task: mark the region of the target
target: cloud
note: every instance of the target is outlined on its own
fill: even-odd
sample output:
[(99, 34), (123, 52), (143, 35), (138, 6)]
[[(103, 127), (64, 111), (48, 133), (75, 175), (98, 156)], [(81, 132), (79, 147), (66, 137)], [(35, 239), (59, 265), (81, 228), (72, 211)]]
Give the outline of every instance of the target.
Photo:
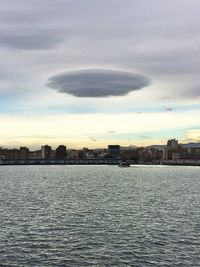
[(150, 79), (141, 74), (137, 74), (123, 71), (116, 70), (100, 69), (89, 69), (85, 70), (70, 71), (54, 76), (50, 78), (47, 84), (50, 88), (56, 89), (62, 93), (70, 94), (76, 97), (99, 97), (118, 96), (122, 96), (126, 95), (132, 91), (138, 90), (150, 85)]
[(165, 108), (165, 110), (169, 112), (173, 111), (173, 108), (169, 107)]
[(196, 99), (194, 98), (198, 99), (200, 96), (200, 85), (198, 79), (198, 77), (196, 77), (196, 79), (190, 87), (188, 90), (188, 88), (184, 88), (184, 90), (182, 92), (182, 96), (186, 98), (192, 98)]
[[(152, 1), (145, 0), (141, 1), (125, 0), (126, 4), (122, 5), (121, 1), (111, 0), (76, 0), (42, 0), (8, 0), (1, 2), (0, 15), (1, 19), (0, 32), (0, 56), (1, 60), (0, 75), (0, 95), (3, 103), (0, 107), (0, 110), (13, 112), (12, 106), (16, 113), (23, 108), (27, 113), (27, 108), (38, 114), (42, 113), (84, 113), (88, 112), (93, 113), (123, 113), (129, 111), (140, 112), (136, 115), (140, 118), (151, 110), (159, 110), (163, 106), (163, 112), (170, 114), (175, 112), (166, 112), (165, 107), (177, 106), (176, 111), (180, 110), (179, 106), (198, 104), (200, 95), (199, 85), (200, 53), (199, 47), (200, 43), (199, 34), (200, 15), (199, 17), (200, 0)], [(48, 78), (67, 70), (92, 68), (129, 70), (130, 72), (144, 74), (153, 80), (153, 84), (145, 90), (139, 90), (125, 97), (77, 98), (62, 94), (45, 87), (45, 82)], [(58, 91), (62, 91), (62, 88), (55, 87)]]
[(6, 48), (10, 48), (24, 50), (46, 50), (51, 49), (58, 45), (64, 38), (61, 33), (60, 31), (56, 31), (51, 29), (43, 29), (37, 30), (33, 28), (25, 28), (23, 29), (16, 29), (14, 33), (13, 31), (8, 32), (10, 31), (1, 32), (1, 38), (0, 47)]
[(94, 137), (89, 137), (90, 140), (94, 142), (95, 142), (99, 141)]

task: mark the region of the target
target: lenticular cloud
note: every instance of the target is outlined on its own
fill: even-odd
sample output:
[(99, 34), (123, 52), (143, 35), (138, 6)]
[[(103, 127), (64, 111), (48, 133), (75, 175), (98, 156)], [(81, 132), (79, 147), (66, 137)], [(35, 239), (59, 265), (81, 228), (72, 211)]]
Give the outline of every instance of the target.
[(116, 70), (98, 69), (89, 69), (83, 70), (71, 71), (56, 75), (50, 78), (49, 79), (47, 85), (49, 87), (57, 90), (62, 93), (70, 94), (76, 97), (98, 97), (119, 96), (123, 96), (133, 91), (142, 89), (150, 84), (150, 79), (140, 74)]

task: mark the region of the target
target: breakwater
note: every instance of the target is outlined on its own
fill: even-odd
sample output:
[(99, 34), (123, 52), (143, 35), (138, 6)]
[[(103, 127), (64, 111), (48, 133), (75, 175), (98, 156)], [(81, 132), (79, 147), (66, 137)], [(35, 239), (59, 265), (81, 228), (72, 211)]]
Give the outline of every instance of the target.
[[(0, 166), (7, 165), (119, 165), (119, 164), (121, 160), (119, 159), (0, 159)], [(177, 161), (169, 160), (162, 160), (164, 161), (143, 162), (139, 162), (137, 163), (133, 161), (129, 161), (130, 164), (138, 165), (159, 165), (190, 166), (200, 166), (200, 160), (181, 160)]]
[(119, 164), (120, 160), (116, 159), (0, 159), (0, 165), (117, 165)]

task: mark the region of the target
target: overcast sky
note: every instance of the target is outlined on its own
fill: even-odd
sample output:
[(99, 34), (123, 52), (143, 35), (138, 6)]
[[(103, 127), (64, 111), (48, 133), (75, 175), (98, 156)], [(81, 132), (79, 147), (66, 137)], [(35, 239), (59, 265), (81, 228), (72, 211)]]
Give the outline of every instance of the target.
[(167, 139), (175, 137), (182, 142), (195, 142), (200, 141), (200, 81), (199, 77), (200, 63), (200, 0), (170, 0), (166, 1), (156, 0), (21, 0), (0, 0), (0, 146), (16, 147), (22, 145), (26, 145), (35, 148), (45, 143), (55, 146), (62, 143), (70, 147), (102, 147), (112, 144), (118, 143), (122, 145), (144, 145), (156, 143), (166, 143)]

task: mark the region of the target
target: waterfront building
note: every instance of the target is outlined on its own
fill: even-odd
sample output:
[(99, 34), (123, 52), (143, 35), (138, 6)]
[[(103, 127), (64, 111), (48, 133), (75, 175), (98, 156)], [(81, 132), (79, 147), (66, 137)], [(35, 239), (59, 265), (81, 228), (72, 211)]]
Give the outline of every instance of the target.
[(172, 160), (175, 161), (180, 160), (181, 156), (180, 153), (172, 153)]
[(179, 145), (178, 144), (178, 140), (174, 138), (175, 139), (168, 140), (167, 144), (167, 148), (170, 149), (178, 149)]
[(83, 150), (79, 150), (78, 153), (78, 158), (81, 159), (85, 159), (86, 157), (85, 152)]
[(1, 146), (0, 148), (0, 159), (5, 159), (6, 158), (5, 153), (5, 148), (4, 150)]
[(63, 159), (67, 157), (67, 151), (66, 146), (62, 145), (59, 145), (56, 149), (55, 153), (55, 157), (58, 159)]
[(29, 151), (29, 159), (40, 159), (41, 157), (41, 150), (38, 150), (34, 151)]
[(46, 159), (50, 159), (52, 156), (52, 150), (51, 146), (47, 145), (45, 145), (41, 147), (41, 158)]
[(109, 153), (110, 157), (115, 158), (120, 158), (120, 151), (121, 153), (120, 146), (118, 145), (108, 145), (108, 155)]
[(123, 161), (132, 160), (137, 161), (137, 153), (136, 149), (134, 150), (125, 150), (121, 151), (121, 158)]
[(187, 148), (189, 158), (192, 159), (198, 159), (196, 160), (200, 159), (200, 147), (191, 147)]
[(29, 149), (26, 147), (20, 147), (20, 159), (29, 159)]
[(72, 149), (68, 150), (68, 152), (67, 157), (71, 159), (78, 159), (79, 157), (79, 151), (74, 149)]
[(1, 148), (0, 151), (0, 155), (3, 160), (3, 158), (6, 159), (10, 159), (11, 157), (10, 153), (11, 155), (11, 150), (10, 150), (6, 148)]
[(16, 148), (12, 149), (10, 151), (10, 159), (20, 159), (20, 150)]
[(177, 141), (174, 137), (174, 139), (171, 139), (167, 141), (167, 147), (165, 149), (165, 154), (164, 159), (167, 160), (172, 160), (173, 158), (173, 154), (176, 154), (176, 158), (178, 153), (179, 155), (181, 151), (180, 150), (180, 146), (178, 144), (178, 139)]
[(187, 159), (188, 157), (187, 149), (182, 146), (178, 144), (178, 140), (174, 139), (170, 139), (172, 140), (168, 140), (167, 145), (167, 147), (165, 149), (165, 154), (164, 159), (167, 160), (172, 160)]

